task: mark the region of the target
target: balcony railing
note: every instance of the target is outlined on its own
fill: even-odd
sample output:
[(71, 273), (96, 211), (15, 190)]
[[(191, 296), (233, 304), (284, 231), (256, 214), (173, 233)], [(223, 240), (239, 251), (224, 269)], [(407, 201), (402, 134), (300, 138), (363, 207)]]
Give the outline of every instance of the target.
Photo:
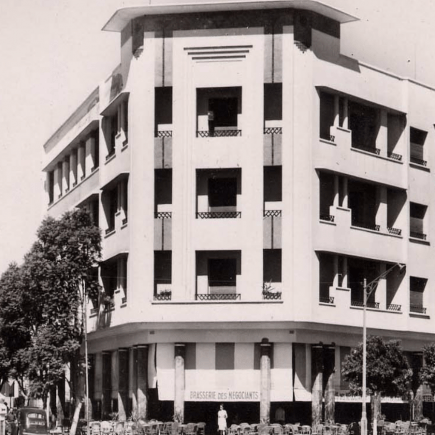
[(154, 295), (154, 300), (157, 301), (170, 301), (172, 296), (172, 292), (170, 291), (162, 291), (161, 293), (157, 294)]
[(106, 161), (110, 159), (111, 157), (115, 155), (115, 148), (113, 148), (106, 156), (106, 158), (105, 156)]
[(155, 131), (155, 138), (167, 138), (172, 137), (172, 130), (164, 130), (160, 131)]
[(334, 302), (334, 297), (329, 297), (331, 296), (325, 297), (320, 296), (319, 298), (319, 302), (321, 303), (328, 304), (333, 304)]
[(128, 222), (128, 218), (127, 217), (123, 219), (122, 220), (122, 225), (126, 225)]
[(388, 231), (390, 235), (391, 234), (395, 235), (400, 236), (402, 231), (403, 230), (391, 227), (388, 227)]
[(233, 211), (235, 212), (229, 211), (225, 212), (197, 212), (196, 214), (196, 218), (205, 219), (226, 219), (241, 218), (241, 212)]
[(171, 219), (172, 217), (172, 212), (155, 212), (154, 215), (155, 219)]
[(264, 218), (271, 217), (281, 217), (282, 215), (282, 210), (264, 210), (263, 215)]
[(282, 134), (282, 127), (267, 127), (265, 128), (264, 129), (264, 134)]
[(216, 130), (214, 131), (197, 131), (196, 133), (196, 137), (206, 138), (207, 137), (231, 137), (242, 136), (242, 130)]
[(421, 305), (410, 305), (410, 312), (413, 313), (426, 314), (427, 308), (426, 308)]
[(419, 239), (424, 240), (428, 239), (426, 234), (413, 231), (410, 231), (410, 237)]
[(281, 300), (282, 296), (282, 292), (277, 292), (263, 291), (263, 299), (266, 300)]
[(113, 232), (115, 232), (115, 227), (109, 227), (111, 228), (107, 228), (105, 231), (105, 235), (108, 235), (112, 233)]
[(357, 144), (352, 144), (352, 148), (354, 148), (360, 150), (377, 155), (381, 154), (380, 153), (380, 149), (375, 147), (369, 147)]
[(380, 225), (374, 224), (365, 223), (356, 221), (357, 222), (353, 221), (355, 222), (352, 222), (352, 226), (362, 228), (371, 230), (380, 232)]
[(400, 312), (401, 310), (401, 305), (395, 304), (390, 304), (387, 306), (387, 310), (390, 311), (395, 311)]
[(394, 160), (401, 161), (402, 159), (402, 155), (396, 153), (390, 152), (389, 153), (388, 151), (387, 156), (390, 158)]
[(320, 214), (320, 220), (331, 222), (334, 222), (335, 218), (335, 216), (327, 214)]
[(196, 294), (196, 299), (202, 301), (213, 301), (232, 300), (240, 300), (241, 298), (241, 294), (235, 293), (224, 293), (220, 294)]
[[(379, 302), (375, 302), (367, 301), (366, 306), (368, 308), (379, 309)], [(364, 302), (359, 300), (352, 300), (351, 302), (351, 306), (358, 307), (364, 307)]]
[(421, 159), (411, 156), (410, 158), (410, 162), (413, 163), (423, 166), (427, 166), (427, 161), (422, 159)]

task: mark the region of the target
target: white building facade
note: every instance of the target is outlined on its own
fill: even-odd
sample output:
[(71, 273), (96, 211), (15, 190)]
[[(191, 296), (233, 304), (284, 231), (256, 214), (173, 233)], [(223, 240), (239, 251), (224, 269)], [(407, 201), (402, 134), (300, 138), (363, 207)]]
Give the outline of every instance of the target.
[[(117, 10), (103, 30), (121, 33), (121, 65), (87, 99), (44, 145), (48, 214), (58, 216), (76, 206), (87, 207), (103, 231), (103, 259), (98, 272), (106, 298), (95, 306), (89, 302), (90, 391), (95, 419), (116, 411), (124, 419), (134, 410), (147, 417), (170, 421), (174, 413), (184, 415), (184, 421), (204, 421), (214, 427), (219, 403), (225, 403), (231, 422), (273, 420), (276, 408), (283, 407), (288, 422), (330, 419), (359, 421), (361, 402), (345, 403), (348, 386), (341, 377), (340, 366), (349, 349), (362, 341), (363, 280), (369, 282), (397, 263), (407, 265), (404, 272), (395, 269), (380, 283), (368, 302), (367, 320), (369, 333), (399, 339), (412, 360), (421, 363), (422, 346), (434, 341), (434, 307), (431, 231), (435, 228), (433, 183), (435, 94), (433, 88), (361, 63), (340, 54), (340, 27), (357, 18), (315, 1), (242, 1), (172, 6), (161, 4)], [(322, 416), (313, 412), (326, 400)]]

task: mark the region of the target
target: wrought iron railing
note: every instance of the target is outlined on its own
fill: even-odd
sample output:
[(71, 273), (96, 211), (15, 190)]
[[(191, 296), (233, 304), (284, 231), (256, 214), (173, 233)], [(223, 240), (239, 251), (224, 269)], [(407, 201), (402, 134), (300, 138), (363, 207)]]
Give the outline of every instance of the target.
[[(366, 306), (368, 308), (380, 309), (379, 308), (379, 302), (375, 302), (367, 301)], [(351, 302), (351, 306), (358, 307), (364, 307), (364, 302), (359, 300), (352, 300)]]
[(282, 292), (277, 292), (263, 291), (263, 299), (266, 300), (281, 300), (282, 296)]
[(390, 304), (387, 306), (387, 310), (390, 311), (395, 311), (400, 312), (401, 310), (401, 305), (395, 304)]
[(399, 161), (403, 160), (402, 159), (402, 155), (396, 153), (390, 152), (388, 152), (387, 155), (389, 158)]
[(170, 291), (166, 291), (168, 292), (163, 292), (154, 295), (154, 300), (157, 301), (170, 301), (172, 296), (172, 292)]
[(411, 156), (410, 158), (410, 162), (413, 163), (423, 166), (427, 166), (427, 161), (422, 159), (421, 159)]
[(242, 136), (242, 130), (216, 130), (214, 131), (197, 131), (196, 134), (197, 137), (205, 138), (208, 137), (231, 137)]
[(282, 127), (267, 127), (265, 128), (264, 129), (264, 134), (282, 134)]
[(196, 218), (205, 219), (226, 219), (237, 218), (241, 218), (241, 212), (233, 211), (235, 212), (229, 211), (225, 212), (197, 212), (196, 214)]
[(335, 216), (327, 214), (320, 214), (320, 220), (332, 222), (334, 222), (335, 218)]
[(107, 235), (115, 231), (115, 227), (109, 227), (111, 228), (107, 228), (105, 231), (105, 235)]
[(410, 312), (414, 313), (425, 314), (426, 314), (427, 308), (426, 308), (421, 305), (410, 305)]
[(197, 300), (206, 301), (212, 301), (231, 300), (240, 300), (241, 298), (241, 294), (235, 293), (223, 293), (221, 294), (196, 294), (196, 298)]
[(122, 221), (122, 225), (126, 225), (128, 222), (128, 217), (124, 218)]
[(388, 232), (391, 234), (400, 236), (402, 231), (403, 230), (391, 227), (388, 227)]
[(410, 231), (410, 237), (424, 240), (428, 239), (426, 234), (413, 231)]
[(154, 215), (155, 219), (171, 219), (172, 217), (172, 212), (155, 212)]
[(371, 230), (376, 231), (380, 231), (380, 225), (374, 224), (365, 223), (356, 221), (357, 222), (353, 221), (355, 222), (352, 222), (352, 226), (362, 228)]
[(380, 153), (380, 149), (375, 147), (370, 147), (357, 144), (352, 144), (352, 148), (354, 148), (360, 150), (377, 155), (381, 154)]
[(167, 138), (172, 137), (172, 130), (164, 130), (162, 131), (156, 131), (155, 134), (155, 138)]
[(329, 304), (333, 304), (334, 302), (334, 297), (329, 297), (331, 296), (325, 297), (321, 296), (319, 297), (319, 301), (320, 303)]
[(264, 210), (263, 215), (264, 218), (271, 217), (281, 217), (282, 215), (282, 210)]

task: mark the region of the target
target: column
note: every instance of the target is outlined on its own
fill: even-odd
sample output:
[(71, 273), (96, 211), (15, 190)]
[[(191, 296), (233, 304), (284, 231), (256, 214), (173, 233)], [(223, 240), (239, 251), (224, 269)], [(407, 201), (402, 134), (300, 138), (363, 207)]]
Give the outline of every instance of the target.
[(334, 119), (333, 123), (334, 127), (340, 126), (339, 125), (339, 105), (340, 99), (339, 95), (334, 95)]
[[(376, 289), (375, 294), (374, 300), (379, 303), (379, 308), (382, 310), (386, 310), (387, 306), (386, 307), (387, 301), (387, 287), (386, 283), (387, 281), (386, 276), (378, 281), (378, 284)], [(386, 263), (380, 263), (379, 272), (380, 275), (384, 273), (386, 270)]]
[(91, 136), (86, 139), (85, 146), (85, 174), (91, 174), (93, 170), (94, 166), (94, 161), (92, 151), (93, 147), (94, 149), (94, 145), (95, 139)]
[(174, 410), (174, 415), (180, 417), (178, 421), (184, 422), (184, 406), (185, 384), (185, 367), (184, 363), (185, 351), (185, 344), (175, 343), (175, 387)]
[(339, 206), (339, 185), (340, 179), (339, 175), (334, 175), (334, 191), (333, 206), (335, 207)]
[(333, 344), (325, 347), (323, 352), (324, 360), (324, 367), (325, 387), (325, 422), (335, 422), (335, 358), (335, 345)]
[(77, 184), (77, 149), (75, 149), (71, 151), (70, 158), (70, 180), (71, 188), (75, 187)]
[(379, 114), (379, 126), (378, 133), (376, 139), (376, 147), (380, 149), (380, 155), (387, 156), (388, 148), (388, 115), (386, 110), (382, 109)]
[(129, 416), (128, 402), (129, 360), (129, 349), (125, 348), (119, 348), (118, 352), (118, 412), (120, 421), (126, 421)]
[(338, 287), (339, 287), (339, 257), (338, 255), (334, 255), (333, 260), (333, 266), (334, 272), (333, 285), (334, 289)]
[(349, 98), (345, 97), (343, 99), (343, 123), (342, 128), (347, 129), (349, 129), (349, 123), (348, 104), (348, 99)]
[(54, 170), (54, 202), (62, 196), (61, 185), (62, 187), (61, 180), (62, 175), (61, 166), (60, 168), (57, 164)]
[(103, 357), (101, 353), (97, 353), (94, 357), (95, 368), (94, 369), (95, 380), (94, 385), (95, 390), (93, 399), (95, 400), (95, 413), (94, 418), (98, 420), (102, 420), (102, 406), (101, 406), (103, 394)]
[(348, 177), (343, 177), (341, 178), (342, 182), (342, 191), (341, 206), (344, 208), (348, 208)]
[(65, 157), (65, 158), (62, 163), (62, 179), (63, 193), (68, 193), (70, 189), (69, 169), (69, 156)]
[(323, 375), (323, 344), (321, 343), (317, 345), (312, 345), (312, 413), (312, 426), (316, 426), (320, 424), (323, 419), (322, 416), (322, 409)]
[(138, 363), (138, 346), (134, 346), (132, 350), (132, 364), (133, 369), (132, 378), (132, 386), (131, 384), (132, 392), (132, 405), (133, 411), (137, 413), (138, 409), (137, 391), (137, 387)]
[(342, 256), (342, 265), (341, 269), (342, 277), (342, 287), (344, 288), (348, 288), (348, 259), (346, 256)]
[(148, 375), (148, 345), (138, 345), (137, 348), (137, 392), (138, 414), (139, 417), (147, 421), (148, 415)]
[(270, 400), (271, 378), (271, 364), (270, 360), (271, 354), (271, 345), (266, 337), (264, 338), (260, 345), (261, 356), (260, 363), (260, 375), (261, 379), (260, 384), (260, 422), (270, 422)]
[(111, 374), (112, 364), (111, 358), (112, 358), (111, 352), (107, 351), (102, 353), (102, 419), (110, 419), (109, 415), (111, 412), (111, 397), (112, 387), (111, 382), (112, 378)]
[(77, 152), (78, 156), (77, 157), (78, 161), (77, 180), (79, 182), (84, 179), (86, 175), (85, 156), (85, 146), (82, 142), (78, 147)]
[(384, 232), (387, 231), (387, 186), (381, 185), (376, 187), (377, 207), (376, 218), (375, 220), (377, 225), (380, 225), (380, 231)]

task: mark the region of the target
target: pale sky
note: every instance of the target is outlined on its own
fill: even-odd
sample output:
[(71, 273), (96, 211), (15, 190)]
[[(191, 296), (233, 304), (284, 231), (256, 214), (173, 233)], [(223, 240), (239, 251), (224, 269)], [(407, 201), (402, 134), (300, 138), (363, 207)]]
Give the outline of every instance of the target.
[[(0, 0), (0, 56), (2, 68), (0, 68), (0, 179), (2, 187), (0, 196), (3, 210), (0, 214), (0, 274), (13, 261), (21, 263), (23, 255), (29, 250), (35, 238), (35, 233), (45, 212), (41, 169), (43, 144), (50, 136), (98, 84), (105, 80), (119, 62), (119, 34), (100, 31), (116, 9), (131, 5), (149, 4), (147, 0)], [(435, 65), (433, 49), (435, 42), (435, 0), (322, 0), (326, 3), (358, 17), (360, 21), (342, 25), (341, 53), (435, 86)], [(160, 0), (166, 3), (182, 3), (178, 0)]]

